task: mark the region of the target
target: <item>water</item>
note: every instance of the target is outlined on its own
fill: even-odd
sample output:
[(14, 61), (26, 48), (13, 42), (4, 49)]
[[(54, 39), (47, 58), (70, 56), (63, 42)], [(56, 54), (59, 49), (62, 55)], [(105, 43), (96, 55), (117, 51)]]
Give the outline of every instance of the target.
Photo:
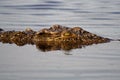
[[(107, 43), (88, 46), (87, 46), (81, 49), (74, 49), (68, 52), (66, 52), (62, 50), (43, 52), (37, 49), (36, 49), (35, 45), (27, 45), (19, 47), (14, 44), (6, 44), (0, 43), (0, 80), (55, 80), (62, 80), (60, 79), (67, 80), (97, 80), (119, 80), (120, 78), (120, 52), (120, 42), (118, 41), (113, 41), (109, 43)], [(42, 28), (47, 28), (54, 24), (60, 24), (62, 25), (71, 27), (76, 26), (80, 26), (84, 29), (96, 34), (106, 37), (114, 39), (116, 39), (120, 38), (120, 0), (73, 0), (75, 1), (69, 0), (0, 0), (0, 28), (2, 28), (6, 30), (22, 30), (26, 28), (26, 27), (30, 27), (33, 29), (38, 30)], [(71, 55), (66, 55), (66, 54), (70, 54)]]

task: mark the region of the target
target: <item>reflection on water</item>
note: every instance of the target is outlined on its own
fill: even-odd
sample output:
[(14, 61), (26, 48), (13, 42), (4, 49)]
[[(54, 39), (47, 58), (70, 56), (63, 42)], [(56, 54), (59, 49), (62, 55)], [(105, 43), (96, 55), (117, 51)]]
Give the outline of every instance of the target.
[[(42, 50), (42, 51), (38, 51), (34, 45), (27, 45), (20, 47), (17, 46), (13, 44), (4, 44), (0, 43), (0, 80), (120, 80), (120, 42), (115, 41), (111, 41), (113, 42), (108, 43), (89, 46), (83, 48), (83, 46), (70, 44), (70, 46), (68, 47), (69, 44), (65, 43), (66, 44), (62, 43), (62, 45), (58, 45), (54, 46), (51, 44), (45, 44), (48, 45), (47, 49), (45, 48), (47, 47), (42, 44), (41, 45), (36, 47)], [(4, 29), (5, 30), (22, 30), (26, 28), (26, 27), (30, 27), (33, 29), (37, 30), (43, 28), (49, 27), (51, 25), (55, 24), (59, 24), (72, 27), (75, 26), (80, 26), (91, 32), (96, 34), (114, 39), (119, 39), (120, 37), (120, 0), (0, 0), (0, 28)], [(77, 48), (63, 53), (70, 54), (68, 53), (73, 54), (68, 56), (62, 54), (60, 54), (64, 52), (60, 50), (53, 51), (41, 52), (43, 51), (57, 49), (61, 49), (61, 47), (68, 50), (72, 48), (74, 45), (75, 47), (73, 48)], [(49, 54), (43, 54), (45, 53), (51, 53)]]
[(57, 43), (53, 42), (49, 42), (47, 43), (42, 43), (36, 44), (37, 49), (39, 49), (41, 51), (49, 51), (58, 50), (62, 50), (69, 51), (73, 49), (80, 48), (87, 46), (88, 45), (82, 45), (82, 44), (78, 42), (75, 43), (73, 42), (74, 43), (68, 42)]

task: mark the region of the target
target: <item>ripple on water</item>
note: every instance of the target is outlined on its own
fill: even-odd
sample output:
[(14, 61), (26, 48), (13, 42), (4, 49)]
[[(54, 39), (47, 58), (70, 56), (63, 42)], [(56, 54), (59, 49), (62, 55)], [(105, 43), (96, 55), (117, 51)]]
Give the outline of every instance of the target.
[[(67, 53), (73, 54), (71, 55), (65, 55), (63, 51), (62, 50), (58, 51), (42, 52), (36, 49), (36, 47), (31, 45), (27, 45), (22, 47), (17, 47), (16, 45), (12, 44), (4, 44), (0, 43), (0, 80), (41, 80), (39, 79), (46, 80), (120, 80), (120, 47), (119, 43), (114, 41), (109, 43), (97, 45), (88, 46), (81, 49), (74, 49)], [(120, 38), (120, 0), (0, 0), (0, 28), (2, 28), (6, 30), (12, 30), (14, 29), (21, 30), (20, 27), (23, 30), (27, 27), (38, 30), (42, 28), (47, 28), (54, 24), (60, 24), (64, 26), (69, 26), (71, 27), (76, 26), (80, 26), (91, 32), (111, 38), (116, 39)]]

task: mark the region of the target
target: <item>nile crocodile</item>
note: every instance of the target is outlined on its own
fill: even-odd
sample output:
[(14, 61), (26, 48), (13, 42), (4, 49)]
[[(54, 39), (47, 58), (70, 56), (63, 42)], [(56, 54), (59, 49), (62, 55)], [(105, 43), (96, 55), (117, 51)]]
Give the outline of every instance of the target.
[(22, 46), (26, 44), (35, 44), (37, 47), (38, 48), (44, 51), (49, 50), (55, 50), (62, 49), (67, 50), (75, 48), (81, 48), (83, 46), (94, 44), (110, 42), (112, 39), (102, 37), (95, 34), (89, 32), (85, 30), (80, 27), (74, 27), (72, 28), (59, 25), (53, 25), (53, 26), (49, 28), (45, 28), (38, 31), (33, 31), (32, 29), (28, 28), (24, 31), (5, 31), (2, 29), (0, 29), (0, 42), (7, 43), (15, 43), (17, 45)]

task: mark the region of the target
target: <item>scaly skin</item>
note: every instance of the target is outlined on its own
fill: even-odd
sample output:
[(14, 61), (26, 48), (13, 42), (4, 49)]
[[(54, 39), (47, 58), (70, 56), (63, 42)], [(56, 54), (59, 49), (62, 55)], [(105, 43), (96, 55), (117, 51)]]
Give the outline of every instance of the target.
[[(29, 28), (24, 31), (3, 31), (1, 28), (0, 35), (0, 42), (7, 43), (15, 43), (17, 45), (22, 46), (26, 44), (36, 44), (37, 48), (42, 48), (43, 45), (47, 47), (45, 48), (56, 49), (54, 50), (58, 49), (62, 49), (61, 48), (65, 50), (71, 49), (74, 48), (79, 48), (84, 45), (84, 46), (87, 45), (102, 43), (108, 42), (112, 39), (105, 38), (100, 36), (97, 36), (97, 35), (84, 30), (82, 28), (78, 27), (74, 27), (72, 28), (66, 27), (59, 25), (53, 25), (53, 26), (47, 29), (46, 28), (41, 30), (37, 32), (32, 30), (32, 29)], [(72, 46), (75, 45), (77, 46)], [(70, 46), (72, 47), (69, 47)], [(58, 48), (55, 48), (56, 47)]]
[(92, 43), (100, 43), (107, 42), (111, 39), (101, 37), (86, 31), (79, 27), (70, 28), (66, 27), (62, 27), (61, 25), (52, 25), (54, 26), (48, 29), (44, 29), (39, 31), (35, 34), (34, 39), (33, 37), (34, 42), (47, 41), (63, 42), (65, 41), (69, 42), (67, 41), (72, 42), (77, 42)]

